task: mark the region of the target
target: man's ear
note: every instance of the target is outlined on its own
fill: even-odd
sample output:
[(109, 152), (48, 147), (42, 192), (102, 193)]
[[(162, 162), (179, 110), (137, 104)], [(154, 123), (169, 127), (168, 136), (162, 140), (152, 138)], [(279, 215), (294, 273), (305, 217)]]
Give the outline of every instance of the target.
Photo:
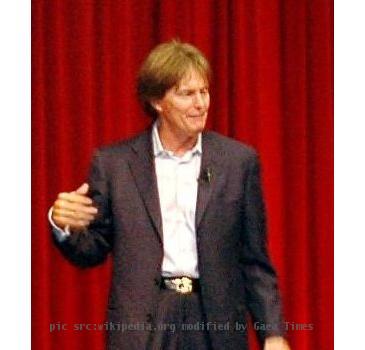
[(155, 100), (150, 102), (152, 106), (157, 112), (161, 112), (162, 110), (162, 108), (158, 100)]

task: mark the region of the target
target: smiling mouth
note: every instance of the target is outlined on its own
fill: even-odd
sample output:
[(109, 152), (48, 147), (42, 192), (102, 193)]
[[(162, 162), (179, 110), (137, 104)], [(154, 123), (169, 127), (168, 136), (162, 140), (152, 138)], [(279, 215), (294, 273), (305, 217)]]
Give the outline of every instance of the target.
[(196, 116), (192, 115), (188, 116), (190, 118), (201, 118), (205, 117), (206, 113), (202, 113), (204, 114), (194, 115)]

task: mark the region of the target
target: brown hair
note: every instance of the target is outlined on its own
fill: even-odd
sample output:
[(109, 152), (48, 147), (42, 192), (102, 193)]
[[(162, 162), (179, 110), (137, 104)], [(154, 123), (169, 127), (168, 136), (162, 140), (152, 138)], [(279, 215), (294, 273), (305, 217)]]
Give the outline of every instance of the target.
[(151, 101), (163, 98), (167, 90), (179, 83), (184, 76), (190, 69), (194, 69), (201, 75), (203, 79), (209, 82), (211, 73), (209, 62), (206, 58), (197, 48), (192, 45), (187, 43), (183, 43), (175, 39), (158, 45), (151, 52), (143, 63), (139, 72), (137, 82), (137, 91), (138, 97), (146, 113), (155, 118), (159, 115), (151, 104)]

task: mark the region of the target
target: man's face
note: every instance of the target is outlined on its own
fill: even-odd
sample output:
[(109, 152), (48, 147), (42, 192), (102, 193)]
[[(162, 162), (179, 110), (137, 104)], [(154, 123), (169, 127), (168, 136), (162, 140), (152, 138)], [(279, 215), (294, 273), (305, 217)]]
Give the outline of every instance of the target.
[(177, 135), (184, 137), (196, 137), (205, 127), (210, 100), (208, 84), (197, 71), (191, 69), (177, 85), (168, 90), (163, 98), (155, 102), (154, 106), (158, 112), (161, 119), (161, 127)]

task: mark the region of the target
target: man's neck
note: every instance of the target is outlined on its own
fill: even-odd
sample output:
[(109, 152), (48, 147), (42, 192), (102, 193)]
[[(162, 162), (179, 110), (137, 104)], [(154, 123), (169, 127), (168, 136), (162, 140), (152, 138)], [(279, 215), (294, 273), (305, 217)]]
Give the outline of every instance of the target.
[(184, 155), (188, 151), (192, 149), (196, 144), (198, 139), (198, 135), (191, 136), (175, 133), (171, 130), (169, 130), (168, 126), (160, 123), (158, 125), (158, 131), (160, 140), (164, 149), (171, 151), (177, 156), (180, 157)]

